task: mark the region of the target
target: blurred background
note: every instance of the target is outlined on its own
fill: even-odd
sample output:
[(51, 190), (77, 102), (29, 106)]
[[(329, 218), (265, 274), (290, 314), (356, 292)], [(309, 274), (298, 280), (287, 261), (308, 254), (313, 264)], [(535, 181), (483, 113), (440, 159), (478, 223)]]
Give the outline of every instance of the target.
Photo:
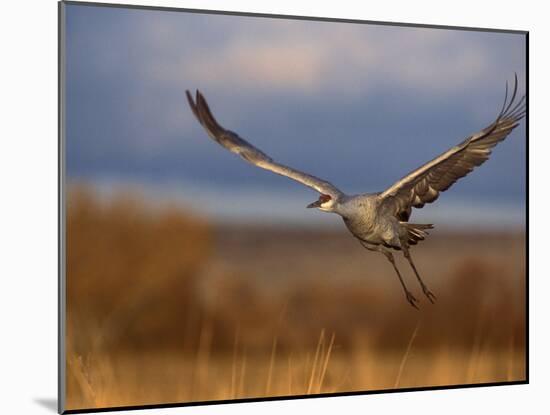
[(66, 16), (67, 318), (67, 409), (348, 391), (519, 380), (525, 379), (525, 128), (523, 123), (493, 153), (492, 159), (455, 185), (434, 204), (413, 212), (413, 222), (436, 224), (428, 240), (413, 249), (414, 260), (438, 301), (434, 306), (424, 298), (405, 260), (397, 260), (408, 284), (422, 304), (417, 312), (406, 302), (396, 276), (384, 257), (364, 250), (349, 234), (339, 217), (304, 208), (319, 195), (292, 181), (249, 165), (209, 140), (188, 109), (184, 91), (197, 88), (205, 94), (218, 120), (279, 161), (329, 180), (348, 194), (383, 190), (402, 176), (491, 122), (502, 106), (505, 85), (517, 71), (521, 92), (525, 91), (525, 37), (519, 34), (480, 32), (108, 8), (70, 4)]

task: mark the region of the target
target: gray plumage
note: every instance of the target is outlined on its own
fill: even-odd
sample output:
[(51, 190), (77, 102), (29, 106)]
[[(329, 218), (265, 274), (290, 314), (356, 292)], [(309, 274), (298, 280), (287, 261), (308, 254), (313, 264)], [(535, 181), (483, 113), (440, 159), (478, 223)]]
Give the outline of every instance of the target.
[(413, 208), (421, 208), (427, 203), (431, 203), (437, 199), (440, 193), (448, 189), (451, 185), (488, 159), (494, 146), (506, 138), (524, 116), (526, 111), (525, 96), (516, 102), (517, 88), (517, 77), (516, 75), (512, 96), (508, 100), (508, 85), (506, 89), (504, 103), (500, 112), (494, 121), (488, 126), (417, 169), (409, 173), (383, 192), (354, 195), (347, 195), (330, 183), (326, 181), (276, 162), (267, 155), (233, 132), (220, 126), (212, 114), (206, 101), (198, 90), (194, 101), (188, 90), (186, 93), (189, 104), (196, 118), (214, 140), (227, 149), (255, 165), (295, 180), (318, 191), (321, 195), (317, 201), (310, 204), (307, 208), (317, 208), (323, 211), (339, 214), (350, 232), (368, 250), (381, 252), (392, 264), (398, 276), (408, 302), (417, 309), (417, 300), (407, 288), (395, 263), (392, 250), (402, 251), (411, 266), (426, 297), (433, 303), (435, 298), (421, 278), (410, 255), (409, 247), (424, 239), (433, 225), (408, 223)]

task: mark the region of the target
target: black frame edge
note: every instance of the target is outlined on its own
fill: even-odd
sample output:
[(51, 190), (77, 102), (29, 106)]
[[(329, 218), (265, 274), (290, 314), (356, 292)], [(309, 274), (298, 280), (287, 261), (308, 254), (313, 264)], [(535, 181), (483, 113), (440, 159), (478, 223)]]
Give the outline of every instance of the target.
[(398, 26), (405, 27), (472, 31), (504, 33), (526, 34), (527, 30), (504, 29), (479, 27), (457, 26), (450, 26), (430, 24), (412, 23), (384, 21), (376, 21), (356, 19), (338, 18), (332, 18), (317, 16), (292, 15), (231, 11), (204, 9), (185, 8), (162, 6), (157, 6), (135, 5), (112, 3), (90, 2), (84, 2), (73, 0), (63, 0), (62, 2), (68, 5), (74, 5), (94, 7), (104, 7), (119, 8), (139, 10), (146, 10), (180, 12), (220, 15), (282, 19), (334, 22), (377, 25), (386, 26)]
[(65, 223), (65, 131), (64, 123), (65, 121), (65, 50), (64, 46), (65, 42), (65, 2), (61, 0), (58, 4), (58, 72), (57, 76), (58, 88), (58, 181), (58, 210), (58, 323), (58, 366), (57, 399), (57, 410), (60, 414), (65, 412), (66, 388), (66, 349), (65, 345), (66, 329), (66, 286)]
[(530, 32), (525, 32), (526, 68), (526, 112), (525, 121), (526, 143), (526, 167), (525, 199), (526, 203), (525, 208), (526, 225), (525, 226), (525, 247), (526, 251), (525, 264), (526, 275), (525, 298), (526, 309), (525, 314), (526, 340), (525, 347), (525, 370), (526, 382), (529, 383), (530, 373), (529, 367), (530, 359), (529, 351), (530, 339), (530, 329), (529, 320), (530, 316), (529, 309), (529, 290), (530, 284), (529, 261), (529, 175), (529, 158), (530, 132), (529, 128), (530, 124), (530, 114), (529, 109), (530, 105), (529, 96), (529, 40)]
[(225, 400), (195, 401), (191, 402), (142, 405), (111, 407), (87, 409), (73, 409), (64, 411), (63, 414), (75, 414), (101, 412), (108, 412), (132, 410), (163, 409), (183, 407), (229, 404), (256, 402), (285, 401), (301, 399), (310, 399), (336, 397), (355, 396), (362, 396), (379, 394), (417, 392), (435, 391), (461, 389), (500, 386), (509, 386), (524, 385), (528, 384), (528, 380), (520, 380), (518, 381), (452, 385), (440, 386), (434, 386), (394, 389), (386, 389), (367, 391), (356, 391), (318, 394), (304, 395), (280, 396), (253, 398), (244, 398)]

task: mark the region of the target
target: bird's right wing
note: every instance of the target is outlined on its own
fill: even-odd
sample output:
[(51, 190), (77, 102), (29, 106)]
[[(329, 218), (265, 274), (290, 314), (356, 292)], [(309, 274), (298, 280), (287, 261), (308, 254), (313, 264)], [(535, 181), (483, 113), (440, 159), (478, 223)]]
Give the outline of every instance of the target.
[(314, 189), (320, 193), (329, 195), (334, 198), (342, 194), (335, 186), (328, 182), (311, 175), (296, 170), (273, 161), (270, 157), (240, 137), (235, 133), (220, 126), (213, 116), (205, 99), (199, 91), (196, 92), (195, 102), (188, 90), (186, 92), (187, 98), (192, 111), (199, 122), (213, 139), (221, 145), (230, 151), (237, 154), (247, 161), (259, 167), (290, 178)]
[(419, 208), (436, 200), (441, 192), (446, 190), (459, 179), (466, 175), (489, 158), (492, 148), (507, 137), (523, 117), (526, 111), (525, 95), (515, 104), (517, 89), (517, 77), (516, 75), (514, 90), (511, 98), (508, 103), (508, 90), (507, 86), (504, 103), (501, 111), (494, 122), (477, 133), (472, 135), (457, 145), (407, 175), (379, 195), (380, 200), (391, 213), (398, 217), (406, 219), (409, 215), (412, 207)]

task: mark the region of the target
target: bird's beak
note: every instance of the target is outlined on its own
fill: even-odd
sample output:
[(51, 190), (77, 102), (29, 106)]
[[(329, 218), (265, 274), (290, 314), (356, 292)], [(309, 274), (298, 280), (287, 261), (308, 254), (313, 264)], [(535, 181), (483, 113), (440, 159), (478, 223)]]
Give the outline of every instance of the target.
[(321, 201), (319, 200), (316, 201), (308, 205), (307, 208), (316, 208), (320, 206), (321, 205)]

